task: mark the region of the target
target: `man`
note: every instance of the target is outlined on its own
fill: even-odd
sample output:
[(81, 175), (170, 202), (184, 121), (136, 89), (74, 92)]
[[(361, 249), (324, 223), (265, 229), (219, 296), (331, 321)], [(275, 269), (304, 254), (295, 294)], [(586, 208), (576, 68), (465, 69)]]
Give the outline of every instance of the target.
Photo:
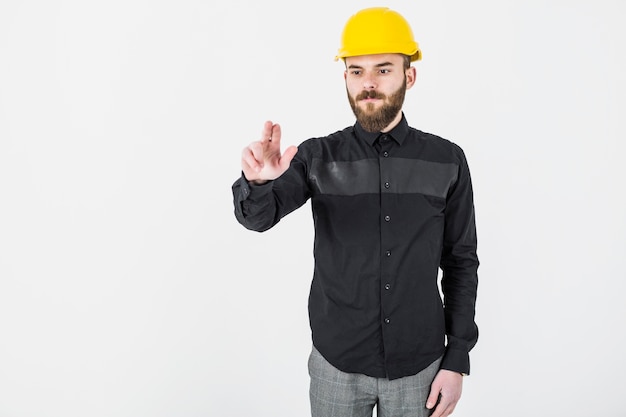
[[(345, 62), (344, 76), (349, 102), (357, 119), (354, 125), (325, 137), (309, 139), (280, 153), (281, 127), (267, 120), (260, 140), (253, 142), (242, 151), (242, 176), (232, 186), (236, 219), (248, 229), (261, 232), (270, 229), (285, 216), (311, 199), (315, 229), (313, 278), (309, 299), (309, 313), (313, 345), (309, 360), (311, 413), (314, 417), (371, 416), (375, 405), (379, 417), (447, 416), (452, 413), (461, 395), (463, 375), (469, 374), (469, 352), (477, 342), (478, 330), (474, 320), (478, 265), (472, 185), (463, 149), (450, 141), (410, 127), (402, 109), (406, 91), (415, 84), (416, 70), (410, 64), (422, 57), (408, 22), (397, 12), (377, 6), (356, 12), (346, 23), (337, 57)], [(441, 286), (443, 303), (438, 286), (438, 268), (442, 270)]]

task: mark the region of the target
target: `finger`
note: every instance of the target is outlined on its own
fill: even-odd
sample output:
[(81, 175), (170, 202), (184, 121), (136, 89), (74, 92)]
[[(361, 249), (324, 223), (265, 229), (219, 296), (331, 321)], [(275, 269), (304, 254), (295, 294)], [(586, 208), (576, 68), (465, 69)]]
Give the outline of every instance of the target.
[(272, 128), (270, 141), (276, 146), (280, 146), (281, 134), (281, 128), (279, 124), (273, 124)]
[(289, 166), (291, 161), (297, 153), (298, 149), (296, 146), (288, 146), (290, 147), (286, 148), (283, 154), (280, 159), (279, 164), (282, 170), (286, 170)]
[(241, 162), (241, 166), (243, 174), (246, 179), (246, 180), (251, 181), (258, 179), (258, 171), (254, 169), (253, 169), (248, 165), (246, 161), (242, 160)]
[(433, 412), (430, 417), (446, 417), (450, 415), (453, 411), (454, 410), (454, 406), (449, 402), (445, 401), (442, 399)]
[(263, 144), (267, 143), (267, 142), (271, 141), (272, 135), (273, 126), (274, 126), (272, 122), (268, 120), (264, 124), (263, 128), (260, 142)]
[(262, 162), (262, 158), (263, 152), (259, 143), (254, 143), (243, 149), (242, 155), (242, 164), (245, 163), (248, 167), (257, 172), (261, 170), (263, 165)]
[(441, 398), (435, 409), (431, 415), (430, 417), (440, 417), (444, 416), (444, 412), (447, 407), (447, 403)]
[(252, 156), (260, 166), (264, 166), (263, 165), (265, 159), (265, 155), (263, 145), (259, 142), (252, 142), (248, 147), (250, 151)]
[(431, 409), (433, 409), (435, 406), (439, 397), (440, 391), (440, 387), (437, 385), (433, 384), (426, 402), (426, 408)]
[(433, 412), (430, 417), (442, 417), (443, 415), (442, 405), (440, 403), (435, 409)]

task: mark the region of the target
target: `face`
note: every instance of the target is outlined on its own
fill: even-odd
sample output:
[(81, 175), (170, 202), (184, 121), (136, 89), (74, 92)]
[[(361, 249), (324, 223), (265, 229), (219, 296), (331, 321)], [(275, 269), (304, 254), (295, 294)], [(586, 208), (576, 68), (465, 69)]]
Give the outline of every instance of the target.
[(415, 68), (404, 69), (404, 56), (397, 54), (377, 54), (371, 55), (349, 57), (345, 58), (346, 70), (344, 74), (349, 102), (358, 122), (362, 125), (365, 130), (372, 132), (382, 132), (390, 130), (401, 120), (401, 112), (406, 90), (412, 87), (415, 81)]

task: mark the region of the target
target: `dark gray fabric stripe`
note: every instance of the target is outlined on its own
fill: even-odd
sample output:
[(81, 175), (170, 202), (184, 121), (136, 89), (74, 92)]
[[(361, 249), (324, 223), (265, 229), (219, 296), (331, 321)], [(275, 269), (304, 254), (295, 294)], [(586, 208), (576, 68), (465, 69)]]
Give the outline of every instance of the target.
[(318, 159), (314, 159), (310, 173), (310, 179), (316, 186), (320, 194), (345, 195), (353, 195), (369, 193), (378, 193), (380, 189), (378, 160), (372, 159), (353, 161), (324, 162)]
[(381, 159), (381, 184), (387, 181), (391, 184), (389, 189), (383, 188), (383, 192), (388, 192), (404, 194), (413, 193), (419, 193), (431, 196), (446, 198), (449, 188), (456, 182), (458, 174), (458, 165), (451, 163), (443, 163), (412, 159), (393, 158)]
[[(446, 198), (449, 189), (457, 180), (458, 165), (451, 163), (441, 163), (414, 159), (394, 158), (370, 159), (354, 161), (344, 161), (324, 162), (318, 159), (313, 159), (310, 174), (310, 179), (320, 194), (340, 195), (345, 196), (370, 193), (394, 193), (403, 194), (418, 193), (437, 197)], [(385, 182), (389, 182), (389, 188), (384, 187)]]

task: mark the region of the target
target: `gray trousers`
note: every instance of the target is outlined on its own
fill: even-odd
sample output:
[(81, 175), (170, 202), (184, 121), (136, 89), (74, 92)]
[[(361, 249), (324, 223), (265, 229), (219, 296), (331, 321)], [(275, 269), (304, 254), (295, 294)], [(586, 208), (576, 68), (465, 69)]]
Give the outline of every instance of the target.
[(372, 417), (374, 406), (377, 406), (377, 417), (428, 417), (433, 410), (428, 410), (425, 406), (432, 382), (439, 369), (441, 358), (434, 362), (418, 374), (393, 380), (371, 377), (360, 374), (345, 373), (337, 369), (327, 362), (317, 350), (313, 348), (309, 358), (308, 364), (310, 379), (310, 397), (312, 417)]

